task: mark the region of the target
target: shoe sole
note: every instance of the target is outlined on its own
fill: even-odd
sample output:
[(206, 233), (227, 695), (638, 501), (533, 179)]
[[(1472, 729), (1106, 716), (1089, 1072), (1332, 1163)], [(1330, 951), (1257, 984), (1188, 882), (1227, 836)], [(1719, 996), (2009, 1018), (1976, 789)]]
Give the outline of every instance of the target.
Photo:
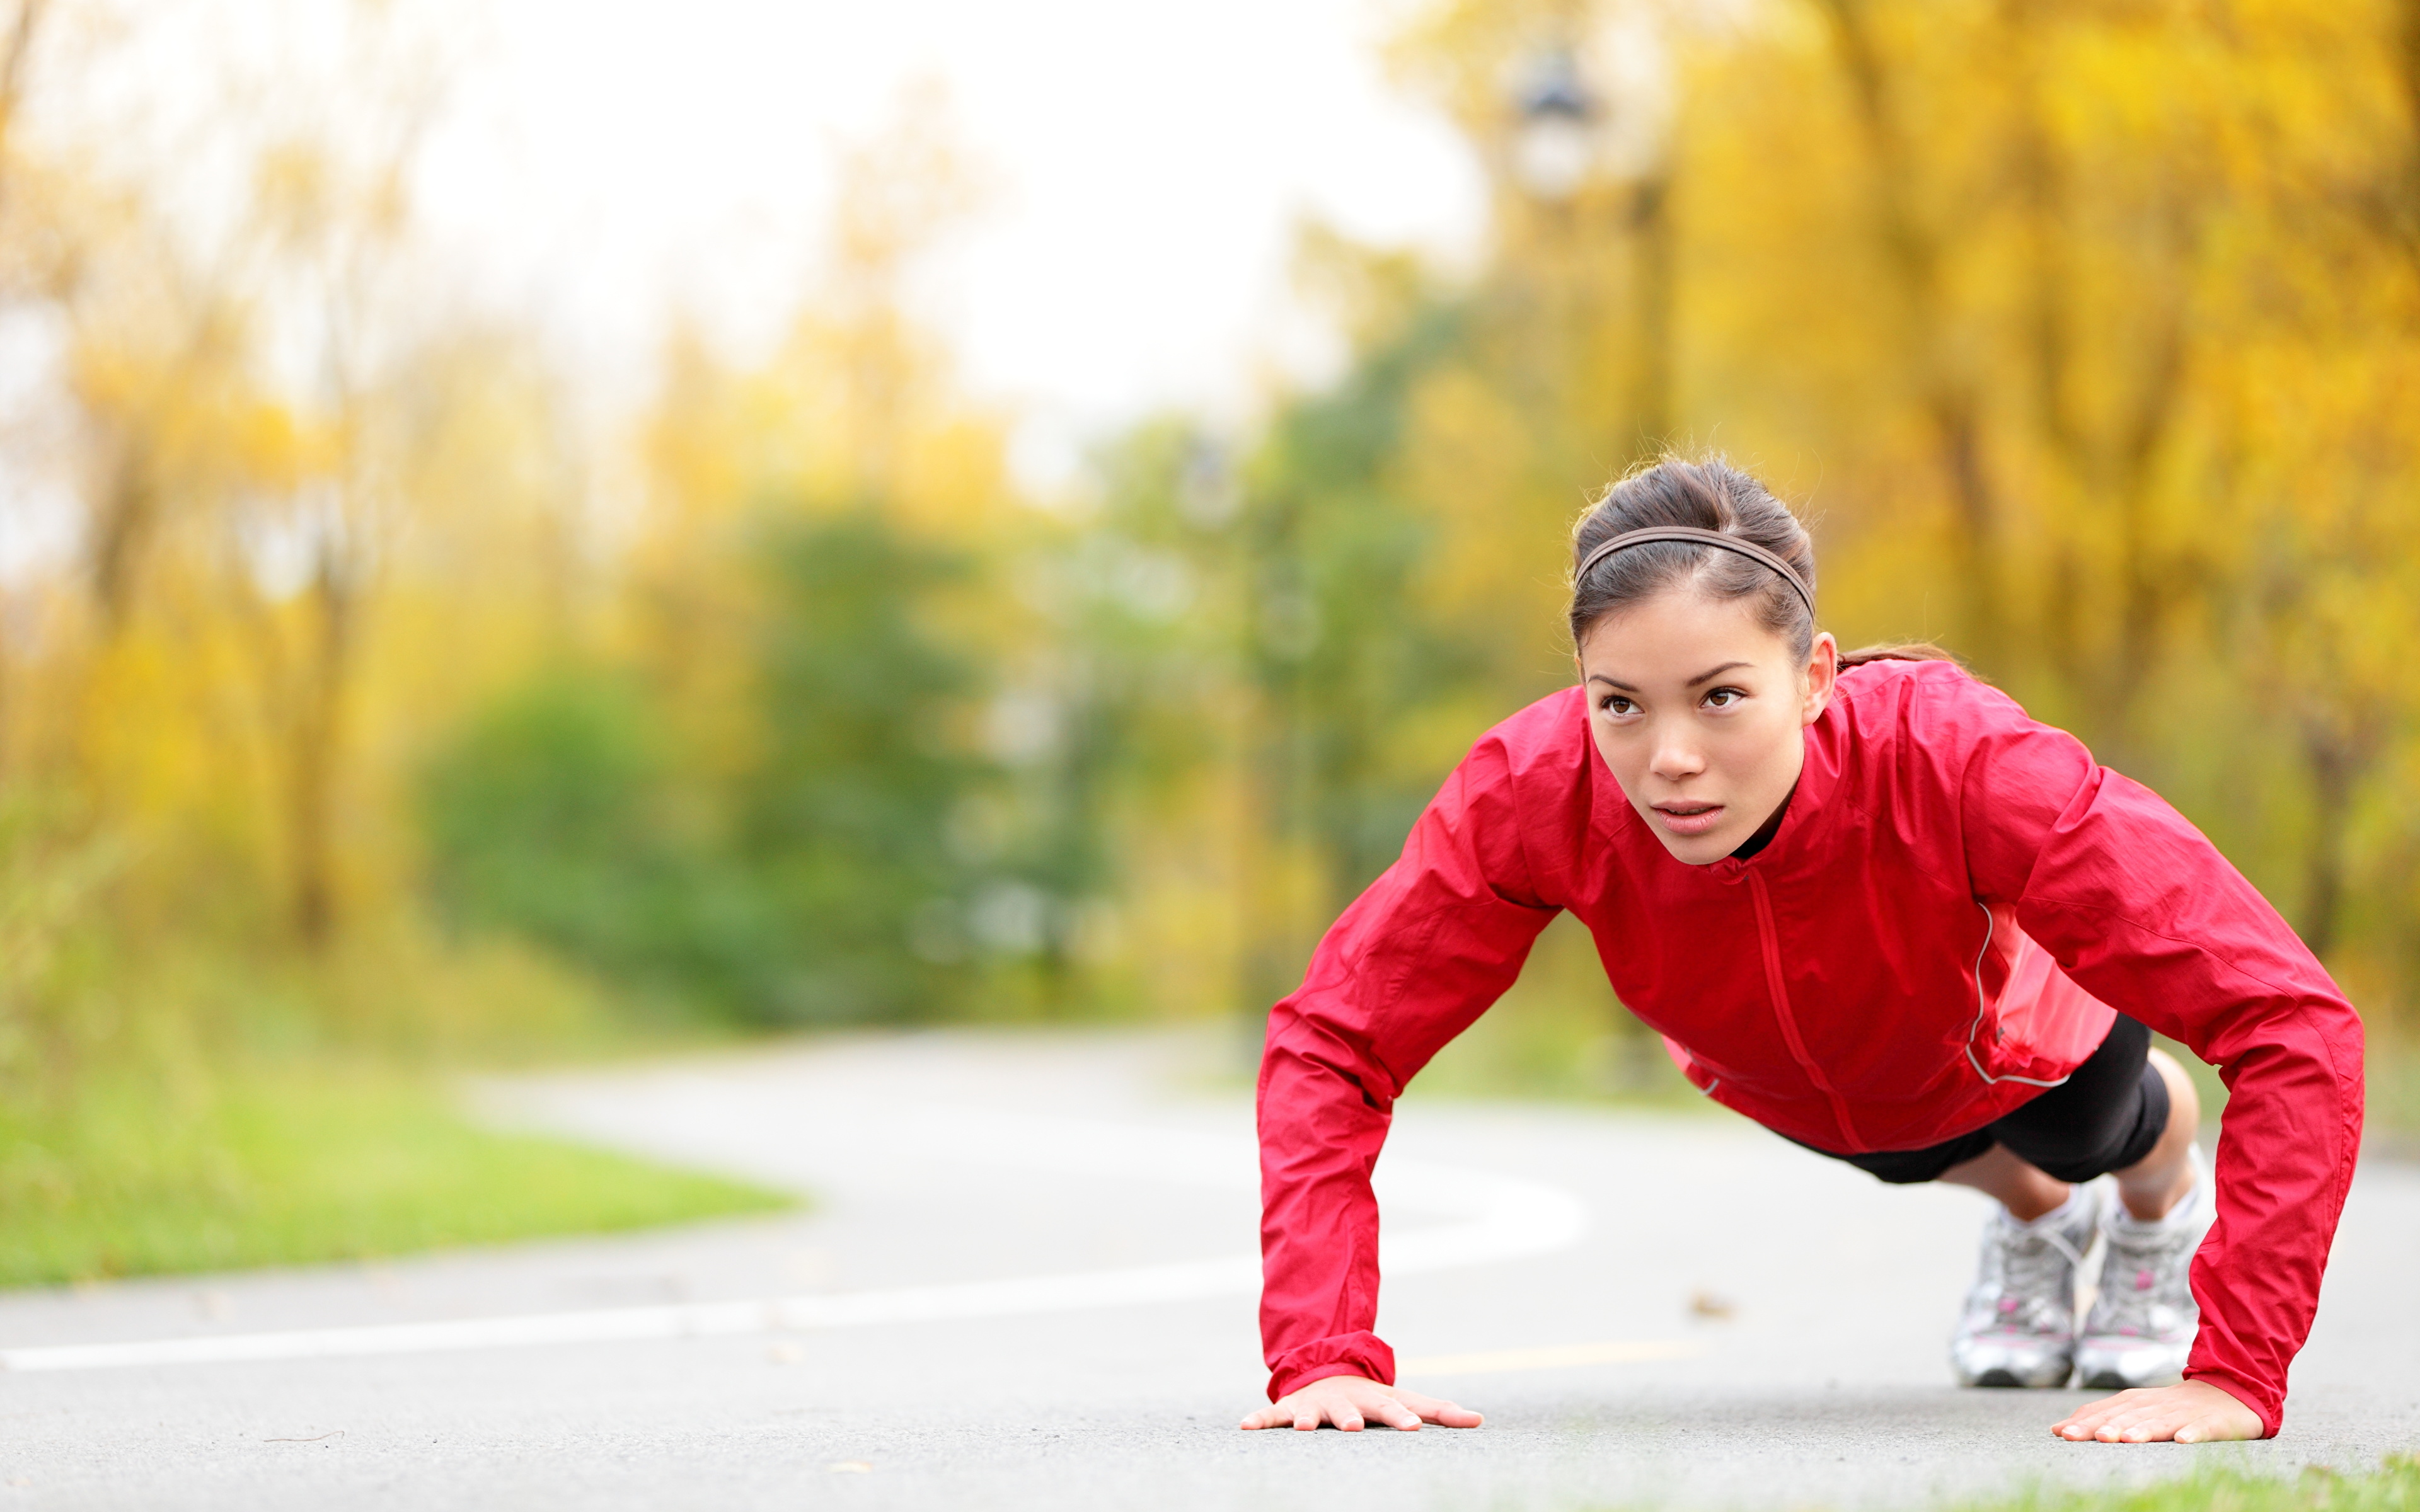
[(2092, 1370), (2078, 1370), (2078, 1389), (2098, 1390), (2128, 1390), (2178, 1384), (2182, 1379), (2180, 1374), (2172, 1372), (2156, 1376), (2131, 1378), (2112, 1366)]
[(1991, 1367), (1971, 1378), (1953, 1372), (1953, 1376), (1963, 1389), (2059, 1389), (2065, 1387), (2068, 1378), (2064, 1371), (2054, 1379), (2027, 1380), (2008, 1367)]

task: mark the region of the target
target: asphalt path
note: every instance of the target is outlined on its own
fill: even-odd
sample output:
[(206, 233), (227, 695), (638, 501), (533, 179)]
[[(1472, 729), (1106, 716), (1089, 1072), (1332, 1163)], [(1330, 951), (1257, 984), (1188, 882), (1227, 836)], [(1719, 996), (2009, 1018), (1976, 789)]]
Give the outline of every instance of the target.
[(1253, 1312), (1255, 1205), (1249, 1103), (1221, 1047), (1199, 1036), (946, 1034), (858, 1040), (647, 1068), (490, 1084), (478, 1094), (488, 1116), (811, 1192), (805, 1214), (393, 1262), (0, 1295), (0, 1506), (122, 1508), (1315, 1508), (1928, 1505), (2051, 1484), (2129, 1484), (2211, 1466), (2358, 1468), (2420, 1442), (2420, 1167), (2372, 1160), (2354, 1183), (2314, 1340), (2298, 1365), (2286, 1435), (2261, 1445), (2071, 1446), (2046, 1433), (2081, 1394), (1958, 1391), (1947, 1382), (1944, 1336), (1971, 1268), (1983, 1199), (1950, 1189), (1889, 1189), (1719, 1113), (1664, 1116), (1405, 1099), (1381, 1173), (1388, 1276), (1381, 1326), (1404, 1359), (1404, 1381), (1487, 1412), (1481, 1430), (1239, 1433), (1234, 1422), (1263, 1397)]

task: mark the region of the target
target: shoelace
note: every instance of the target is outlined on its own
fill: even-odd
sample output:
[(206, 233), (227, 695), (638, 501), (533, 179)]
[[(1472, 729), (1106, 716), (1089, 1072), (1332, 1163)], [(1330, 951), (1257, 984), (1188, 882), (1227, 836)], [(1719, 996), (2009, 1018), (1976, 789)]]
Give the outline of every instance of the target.
[[(2056, 1229), (2018, 1230), (2003, 1225), (1991, 1238), (1998, 1259), (1997, 1318), (2005, 1324), (2019, 1324), (2035, 1332), (2058, 1326), (2057, 1313), (2071, 1309), (2071, 1297), (2067, 1288), (2083, 1258), (2080, 1250)], [(2043, 1316), (2046, 1309), (2056, 1309), (2050, 1317)]]
[[(2122, 1234), (2113, 1228), (2107, 1235), (2099, 1295), (2091, 1323), (2094, 1332), (2155, 1336), (2191, 1304), (2185, 1263), (2200, 1236), (2190, 1225), (2182, 1229), (2150, 1234)], [(2157, 1316), (2164, 1307), (2171, 1316), (2166, 1320)]]

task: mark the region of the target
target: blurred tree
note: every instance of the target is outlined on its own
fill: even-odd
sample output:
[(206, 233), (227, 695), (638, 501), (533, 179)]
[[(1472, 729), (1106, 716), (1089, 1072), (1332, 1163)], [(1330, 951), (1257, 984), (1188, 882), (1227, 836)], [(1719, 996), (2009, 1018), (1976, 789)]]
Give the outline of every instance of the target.
[(477, 714), (425, 770), (423, 804), (436, 899), (460, 925), (510, 928), (611, 972), (659, 972), (681, 960), (703, 867), (672, 811), (668, 763), (643, 696), (626, 682), (599, 672), (558, 669)]
[[(998, 784), (979, 737), (990, 691), (1032, 654), (1032, 617), (1004, 596), (992, 571), (1011, 545), (1001, 423), (957, 395), (943, 351), (903, 311), (916, 266), (968, 207), (968, 177), (935, 101), (908, 100), (898, 129), (847, 155), (829, 264), (783, 342), (761, 367), (734, 367), (695, 330), (678, 331), (668, 352), (664, 390), (644, 431), (650, 497), (619, 608), (599, 649), (628, 671), (644, 722), (661, 735), (641, 764), (601, 721), (547, 727), (587, 747), (582, 768), (632, 785), (637, 825), (554, 844), (481, 821), (544, 769), (471, 733), (439, 763), (430, 789), (430, 834), (456, 861), (438, 875), (458, 910), (545, 938), (599, 965), (631, 964), (666, 986), (714, 999), (760, 1023), (912, 1018), (970, 1007), (967, 987), (986, 961), (1047, 953), (1054, 901), (1023, 880), (982, 813)], [(481, 875), (523, 875), (504, 854), (529, 843), (542, 873), (596, 871), (597, 893), (566, 923), (535, 905), (481, 903)], [(496, 717), (510, 723), (546, 706), (544, 687), (507, 695)], [(644, 928), (613, 922), (645, 912)]]
[(781, 1023), (923, 1017), (951, 1006), (950, 989), (985, 922), (977, 891), (951, 842), (952, 821), (986, 774), (958, 738), (964, 708), (986, 681), (983, 663), (997, 648), (984, 638), (941, 641), (917, 619), (936, 587), (964, 572), (954, 556), (905, 539), (871, 509), (861, 507), (823, 518), (772, 526), (763, 562), (772, 582), (759, 656), (763, 733), (758, 762), (738, 785), (734, 836), (742, 866), (766, 892), (780, 945), (780, 962), (756, 993), (758, 1012)]

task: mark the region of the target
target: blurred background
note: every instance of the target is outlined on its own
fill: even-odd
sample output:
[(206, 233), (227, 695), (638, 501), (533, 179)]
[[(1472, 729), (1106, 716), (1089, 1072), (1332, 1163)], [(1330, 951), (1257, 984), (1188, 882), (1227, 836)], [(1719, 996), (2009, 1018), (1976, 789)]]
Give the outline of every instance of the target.
[[(1559, 622), (1569, 522), (1611, 476), (1665, 447), (1720, 448), (1806, 509), (1820, 544), (1824, 620), (1846, 642), (1931, 637), (2198, 821), (2347, 982), (2379, 1037), (2374, 1118), (2420, 1125), (2406, 1038), (2420, 1023), (2420, 0), (1355, 0), (597, 6), (556, 0), (7, 0), (0, 4), (0, 1283), (333, 1255), (747, 1208), (767, 1195), (464, 1127), (439, 1088), (453, 1072), (840, 1026), (1060, 1021), (1256, 1024), (1477, 733), (1571, 676)], [(1611, 1000), (1578, 929), (1557, 926), (1515, 993), (1432, 1073), (1443, 1088), (1662, 1098), (1677, 1084)]]

